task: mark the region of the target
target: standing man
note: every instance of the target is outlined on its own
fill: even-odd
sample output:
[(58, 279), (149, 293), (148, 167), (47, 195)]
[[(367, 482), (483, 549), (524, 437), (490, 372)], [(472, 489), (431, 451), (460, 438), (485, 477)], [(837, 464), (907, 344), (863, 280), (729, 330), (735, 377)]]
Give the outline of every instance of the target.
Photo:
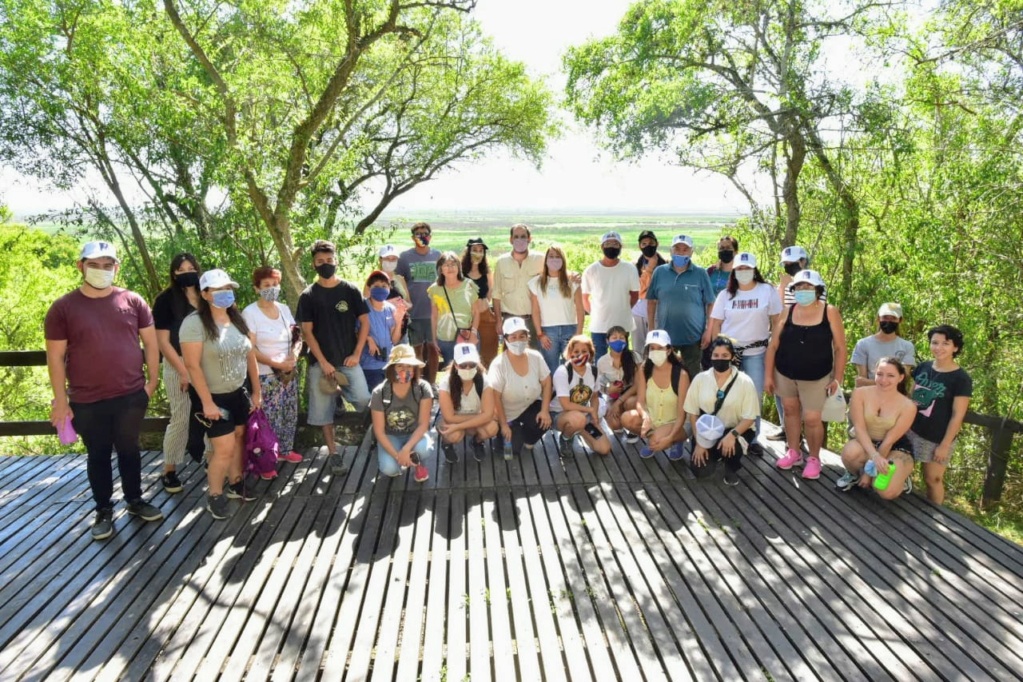
[(87, 472), (95, 503), (96, 517), (90, 533), (95, 540), (104, 540), (113, 534), (113, 477), (111, 459), (112, 451), (116, 447), (120, 476), (128, 513), (150, 522), (164, 518), (160, 510), (142, 499), (139, 435), (149, 399), (159, 382), (159, 350), (151, 309), (138, 294), (112, 285), (119, 268), (114, 245), (101, 241), (88, 243), (83, 247), (77, 266), (84, 280), (80, 287), (55, 301), (44, 318), (47, 365), (54, 398), (50, 422), (57, 428), (69, 418), (88, 451)]
[(525, 321), (529, 334), (529, 343), (532, 348), (539, 350), (538, 332), (532, 318), (532, 310), (528, 282), (543, 271), (544, 254), (528, 251), (531, 240), (531, 232), (529, 227), (523, 224), (515, 224), (510, 230), (510, 241), (512, 251), (497, 258), (494, 264), (492, 298), (496, 321), (495, 326), (497, 335), (501, 337), (503, 321), (511, 317), (518, 317)]
[(874, 385), (874, 371), (878, 361), (883, 357), (891, 357), (899, 360), (911, 375), (915, 362), (915, 349), (912, 343), (898, 336), (898, 331), (903, 315), (901, 304), (888, 302), (881, 305), (878, 314), (879, 332), (859, 340), (855, 345), (851, 362), (856, 366), (857, 372), (855, 383), (856, 387)]
[(423, 221), (413, 224), (411, 230), (414, 247), (403, 252), (399, 256), (396, 274), (402, 277), (407, 285), (412, 306), (409, 316), (409, 323), (407, 331), (409, 344), (416, 348), (417, 355), (426, 362), (425, 379), (432, 384), (437, 370), (438, 359), (434, 348), (431, 317), (432, 309), (427, 290), (430, 285), (436, 282), (438, 276), (437, 263), (441, 255), (439, 251), (429, 247), (432, 235), (432, 227)]
[(705, 270), (692, 262), (694, 240), (686, 235), (677, 235), (672, 242), (672, 262), (656, 268), (647, 293), (649, 325), (651, 329), (661, 329), (666, 331), (671, 339), (674, 347), (680, 350), (683, 363), (692, 378), (701, 371), (702, 348), (708, 347), (711, 340), (710, 312), (715, 299), (711, 282)]
[(587, 267), (582, 276), (582, 297), (584, 309), (591, 315), (590, 330), (595, 349), (594, 363), (607, 352), (607, 330), (618, 325), (630, 333), (636, 328), (632, 315), (632, 308), (639, 300), (640, 280), (639, 273), (635, 265), (621, 261), (622, 239), (619, 233), (611, 231), (604, 234), (601, 240), (603, 258)]
[(316, 280), (300, 294), (296, 315), (309, 350), (308, 389), (308, 425), (321, 426), (332, 472), (340, 476), (347, 471), (334, 439), (334, 421), (337, 399), (336, 385), (359, 414), (365, 412), (369, 404), (370, 394), (359, 361), (369, 334), (369, 309), (358, 288), (336, 276), (336, 248), (330, 241), (318, 240), (312, 246), (312, 264), (317, 274)]

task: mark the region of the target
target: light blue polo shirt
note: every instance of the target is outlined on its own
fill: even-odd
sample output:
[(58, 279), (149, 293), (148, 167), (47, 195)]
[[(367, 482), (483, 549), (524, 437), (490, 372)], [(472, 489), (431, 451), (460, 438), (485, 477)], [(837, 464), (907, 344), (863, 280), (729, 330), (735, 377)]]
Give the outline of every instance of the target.
[(691, 263), (685, 271), (678, 273), (669, 262), (655, 269), (645, 298), (658, 301), (656, 316), (656, 328), (665, 330), (670, 337), (674, 347), (696, 344), (700, 342), (706, 326), (707, 306), (713, 303), (715, 299), (713, 287), (705, 269)]

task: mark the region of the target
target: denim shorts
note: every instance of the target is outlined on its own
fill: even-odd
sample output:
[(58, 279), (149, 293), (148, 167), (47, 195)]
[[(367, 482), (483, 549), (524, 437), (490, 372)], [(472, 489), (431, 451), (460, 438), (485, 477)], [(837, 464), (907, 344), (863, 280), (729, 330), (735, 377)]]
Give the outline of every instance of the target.
[[(307, 422), (310, 426), (319, 426), (332, 425), (339, 395), (335, 394), (325, 394), (319, 388), (319, 382), (322, 372), (318, 363), (311, 363), (308, 370), (307, 379), (308, 396), (309, 400)], [(348, 385), (342, 388), (342, 394), (353, 406), (357, 412), (364, 412), (368, 407), (370, 399), (370, 393), (367, 387), (365, 375), (361, 367), (357, 365), (353, 367), (336, 366), (336, 371), (344, 375), (348, 380)]]

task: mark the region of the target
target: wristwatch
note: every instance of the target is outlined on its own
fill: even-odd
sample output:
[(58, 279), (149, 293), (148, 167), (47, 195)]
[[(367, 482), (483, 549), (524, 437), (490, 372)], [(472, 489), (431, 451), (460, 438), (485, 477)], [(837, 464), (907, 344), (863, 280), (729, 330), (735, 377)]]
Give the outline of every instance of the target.
[(739, 433), (736, 429), (732, 429), (730, 433), (736, 438), (739, 438), (740, 434)]

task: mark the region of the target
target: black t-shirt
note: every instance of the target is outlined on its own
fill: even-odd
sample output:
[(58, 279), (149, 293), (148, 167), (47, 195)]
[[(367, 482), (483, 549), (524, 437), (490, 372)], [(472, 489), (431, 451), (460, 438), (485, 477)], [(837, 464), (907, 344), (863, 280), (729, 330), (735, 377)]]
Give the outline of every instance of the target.
[(155, 328), (159, 330), (167, 330), (170, 334), (170, 343), (180, 356), (181, 350), (179, 339), (179, 330), (182, 322), (194, 309), (185, 299), (184, 306), (175, 303), (174, 292), (170, 289), (166, 289), (157, 296), (152, 307), (152, 312)]
[[(309, 322), (313, 324), (313, 333), (326, 360), (336, 366), (340, 366), (346, 357), (354, 353), (357, 340), (357, 325), (359, 316), (368, 314), (368, 307), (359, 290), (348, 282), (342, 280), (337, 286), (328, 288), (315, 283), (311, 285), (300, 295), (297, 308), (296, 321), (300, 323)], [(316, 357), (310, 354), (310, 362), (316, 362)]]
[(917, 405), (918, 411), (911, 430), (919, 436), (934, 443), (939, 443), (944, 439), (947, 428), (952, 416), (954, 399), (961, 396), (972, 397), (972, 379), (966, 371), (960, 368), (950, 372), (940, 372), (934, 370), (932, 361), (926, 361), (913, 369), (912, 374), (914, 381), (912, 398)]

